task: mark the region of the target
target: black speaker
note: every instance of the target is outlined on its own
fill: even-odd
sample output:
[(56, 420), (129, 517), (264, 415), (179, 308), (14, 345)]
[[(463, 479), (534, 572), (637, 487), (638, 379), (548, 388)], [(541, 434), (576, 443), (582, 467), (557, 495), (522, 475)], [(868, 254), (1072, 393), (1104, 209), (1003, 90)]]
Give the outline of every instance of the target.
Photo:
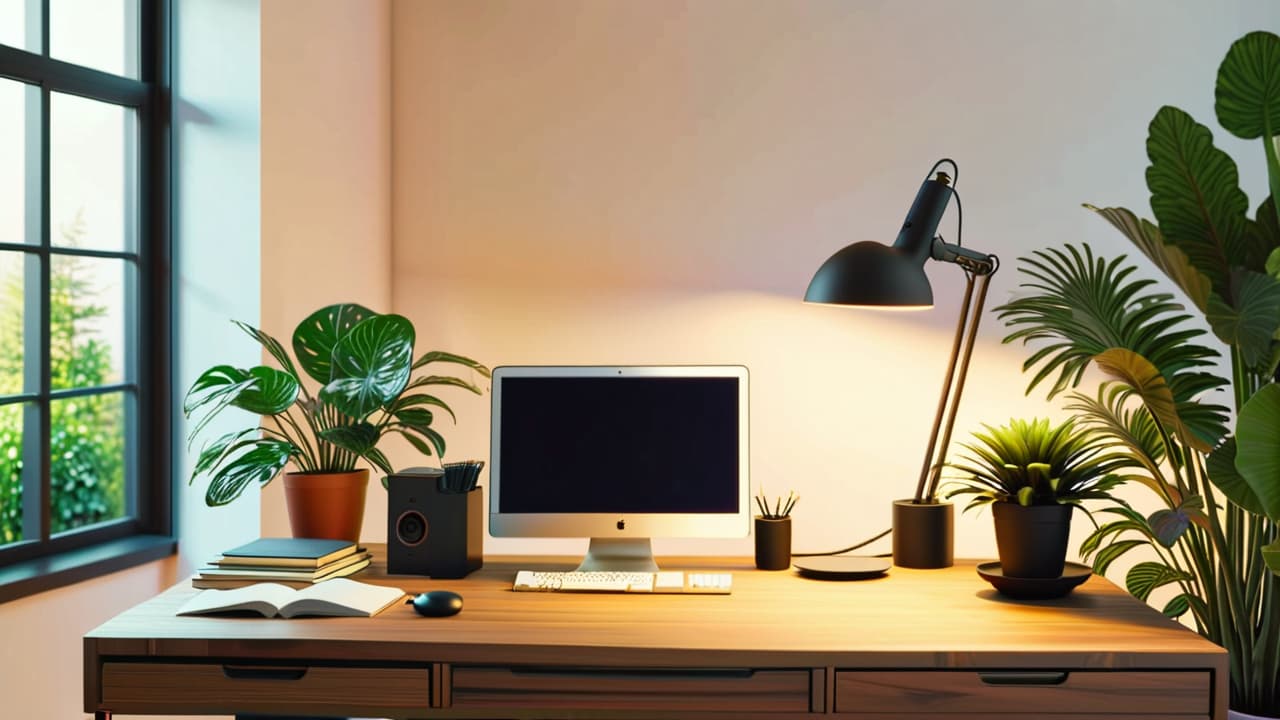
[(408, 574), (425, 575), (435, 578), (460, 578), (481, 567), (483, 542), (482, 527), (483, 502), (481, 488), (477, 487), (468, 492), (443, 492), (438, 484), (445, 471), (435, 468), (413, 468), (388, 476), (387, 572), (391, 574)]

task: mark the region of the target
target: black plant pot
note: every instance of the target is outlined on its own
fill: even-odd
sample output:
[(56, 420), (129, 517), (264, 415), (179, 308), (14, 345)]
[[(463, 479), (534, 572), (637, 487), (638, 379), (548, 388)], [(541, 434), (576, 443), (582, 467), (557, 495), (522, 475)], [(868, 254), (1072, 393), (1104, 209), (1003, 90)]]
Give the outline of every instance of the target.
[(1056, 578), (1061, 576), (1064, 570), (1073, 505), (1022, 506), (1015, 503), (997, 502), (992, 505), (997, 545), (1002, 574), (1012, 577), (1035, 578)]

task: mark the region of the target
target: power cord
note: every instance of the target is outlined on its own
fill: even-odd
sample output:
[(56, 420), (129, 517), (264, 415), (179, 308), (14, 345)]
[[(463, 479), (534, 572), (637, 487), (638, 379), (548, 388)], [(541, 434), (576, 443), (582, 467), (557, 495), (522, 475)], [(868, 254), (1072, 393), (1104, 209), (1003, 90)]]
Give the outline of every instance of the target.
[[(797, 553), (792, 552), (792, 557), (804, 557), (833, 556), (842, 554), (859, 549), (891, 534), (892, 528), (885, 530), (874, 536), (849, 547), (837, 550), (825, 552)], [(882, 553), (875, 556), (878, 557), (886, 557), (891, 555), (891, 553)]]

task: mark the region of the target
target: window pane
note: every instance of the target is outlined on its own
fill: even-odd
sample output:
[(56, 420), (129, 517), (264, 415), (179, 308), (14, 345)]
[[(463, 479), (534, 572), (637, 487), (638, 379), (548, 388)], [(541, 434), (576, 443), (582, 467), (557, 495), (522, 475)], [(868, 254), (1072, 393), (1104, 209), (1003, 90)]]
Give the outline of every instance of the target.
[(40, 385), (40, 262), (39, 257), (33, 254), (16, 252), (0, 252), (0, 395), (38, 392)]
[(126, 513), (126, 471), (124, 398), (122, 393), (105, 394), (52, 400), (50, 405), (51, 419), (51, 534), (124, 517)]
[[(30, 404), (0, 405), (0, 545), (7, 545), (24, 539), (24, 528), (33, 536), (39, 536), (37, 516), (33, 515), (32, 527), (24, 527), (24, 468), (31, 468), (26, 472), (35, 473), (37, 462), (24, 462), (29, 449), (24, 447), (24, 422), (37, 422)], [(31, 498), (37, 506), (25, 510), (38, 513), (38, 492)], [(32, 427), (30, 440), (35, 440), (36, 428)]]
[(0, 44), (6, 45), (34, 52), (40, 52), (40, 0), (0, 0)]
[(114, 74), (137, 78), (138, 56), (138, 0), (50, 0), (50, 48), (52, 57)]
[(50, 233), (52, 245), (57, 246), (119, 251), (135, 248), (131, 237), (135, 230), (132, 183), (136, 144), (132, 109), (54, 92), (51, 101), (50, 137), (51, 168)]
[(87, 388), (124, 382), (126, 313), (125, 285), (126, 261), (54, 254), (51, 261), (50, 280), (50, 374), (52, 389)]
[(0, 158), (4, 159), (0, 164), (0, 242), (39, 244), (39, 194), (34, 190), (40, 186), (39, 168), (40, 96), (38, 87), (0, 78)]

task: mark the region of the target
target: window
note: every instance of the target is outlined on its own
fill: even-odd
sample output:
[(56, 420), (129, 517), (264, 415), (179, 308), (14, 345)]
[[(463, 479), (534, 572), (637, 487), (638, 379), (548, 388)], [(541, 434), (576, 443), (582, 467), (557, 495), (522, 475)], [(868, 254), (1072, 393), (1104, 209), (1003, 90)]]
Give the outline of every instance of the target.
[(170, 346), (168, 198), (167, 6), (166, 0), (0, 0), (0, 601), (172, 553), (170, 495)]

